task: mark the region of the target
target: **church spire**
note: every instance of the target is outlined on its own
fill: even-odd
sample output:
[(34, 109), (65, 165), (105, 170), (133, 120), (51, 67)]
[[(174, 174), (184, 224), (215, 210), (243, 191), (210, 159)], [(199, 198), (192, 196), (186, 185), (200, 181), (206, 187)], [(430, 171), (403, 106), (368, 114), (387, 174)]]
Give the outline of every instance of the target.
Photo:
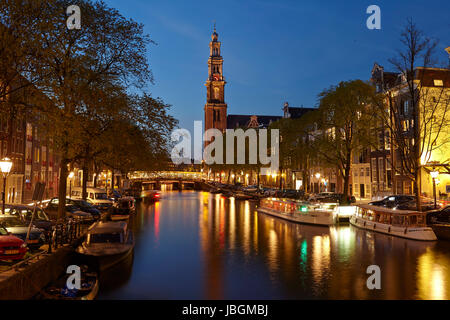
[(223, 59), (221, 55), (221, 43), (218, 39), (218, 34), (216, 30), (216, 24), (214, 21), (213, 31), (209, 45), (210, 51), (210, 55), (208, 61), (208, 77), (205, 85), (207, 90), (205, 110), (205, 131), (212, 127), (222, 131), (226, 129), (227, 110), (227, 106), (225, 102), (225, 96), (224, 91), (226, 82), (223, 73)]

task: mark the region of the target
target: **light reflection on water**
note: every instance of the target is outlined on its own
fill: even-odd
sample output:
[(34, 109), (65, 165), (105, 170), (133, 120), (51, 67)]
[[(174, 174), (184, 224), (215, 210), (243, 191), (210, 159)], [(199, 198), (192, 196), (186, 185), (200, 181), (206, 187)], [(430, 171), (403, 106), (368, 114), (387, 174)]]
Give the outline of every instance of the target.
[[(126, 266), (130, 275), (116, 287), (110, 285), (120, 270), (103, 277), (99, 298), (112, 299), (450, 299), (450, 242), (418, 242), (365, 231), (345, 224), (331, 227), (321, 227), (295, 224), (257, 213), (253, 202), (237, 201), (204, 192), (168, 192), (163, 194), (160, 202), (155, 204), (141, 204), (138, 208), (138, 213), (130, 223), (135, 233), (136, 241), (134, 260), (131, 267)], [(379, 265), (382, 273), (382, 290), (368, 290), (366, 286), (366, 268), (373, 264)]]

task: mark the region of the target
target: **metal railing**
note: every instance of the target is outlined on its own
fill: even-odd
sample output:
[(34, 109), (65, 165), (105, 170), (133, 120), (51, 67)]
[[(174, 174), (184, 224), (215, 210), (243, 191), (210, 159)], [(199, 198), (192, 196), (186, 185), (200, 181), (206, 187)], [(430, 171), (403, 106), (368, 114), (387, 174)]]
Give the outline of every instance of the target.
[(89, 225), (82, 223), (82, 221), (78, 221), (71, 219), (64, 222), (57, 222), (50, 230), (44, 231), (45, 240), (41, 248), (46, 245), (48, 245), (48, 248), (41, 249), (38, 251), (33, 253), (31, 256), (10, 265), (7, 268), (0, 270), (0, 272), (4, 272), (13, 269), (17, 270), (21, 268), (26, 267), (30, 261), (35, 259), (39, 259), (41, 255), (44, 256), (50, 254), (55, 250), (63, 246), (68, 245), (75, 245), (77, 241), (81, 239), (87, 229), (88, 229)]

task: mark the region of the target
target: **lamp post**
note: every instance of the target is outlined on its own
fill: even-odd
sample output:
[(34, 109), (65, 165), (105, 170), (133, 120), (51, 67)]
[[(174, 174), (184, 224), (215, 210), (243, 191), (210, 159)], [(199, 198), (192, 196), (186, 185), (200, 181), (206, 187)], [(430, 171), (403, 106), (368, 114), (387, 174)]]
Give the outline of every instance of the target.
[(6, 181), (7, 177), (11, 170), (12, 166), (12, 162), (9, 158), (5, 157), (0, 162), (0, 169), (3, 176), (3, 183), (2, 202), (2, 213), (5, 214), (5, 203), (6, 199), (5, 195), (6, 187)]
[(319, 193), (321, 192), (321, 188), (320, 181), (321, 174), (320, 173), (316, 173), (315, 176), (318, 181), (318, 190), (319, 188), (318, 193)]
[(71, 197), (72, 183), (72, 178), (74, 177), (74, 173), (75, 172), (71, 171), (68, 176), (70, 180), (70, 182), (69, 197)]
[(438, 177), (439, 173), (437, 170), (436, 172), (434, 168), (433, 171), (430, 172), (430, 174), (433, 180), (433, 187), (434, 205), (435, 210), (437, 207), (436, 187), (436, 178)]

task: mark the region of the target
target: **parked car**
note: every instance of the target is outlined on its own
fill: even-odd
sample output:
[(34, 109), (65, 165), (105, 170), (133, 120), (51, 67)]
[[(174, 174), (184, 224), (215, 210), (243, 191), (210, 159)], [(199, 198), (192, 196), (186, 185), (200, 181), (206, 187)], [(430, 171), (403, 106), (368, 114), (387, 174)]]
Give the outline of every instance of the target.
[(384, 198), (384, 199), (377, 201), (370, 202), (369, 205), (380, 206), (388, 208), (394, 208), (401, 204), (415, 200), (414, 196), (406, 195), (392, 195), (390, 196)]
[(113, 190), (111, 195), (110, 198), (112, 198), (114, 202), (117, 202), (122, 196), (122, 194), (117, 190)]
[(24, 256), (28, 250), (26, 243), (24, 241), (8, 232), (6, 228), (0, 226), (0, 260), (4, 261), (5, 260), (20, 260), (24, 258)]
[(88, 200), (76, 199), (72, 199), (68, 198), (65, 203), (68, 203), (77, 207), (80, 208), (81, 211), (86, 212), (91, 214), (94, 219), (95, 220), (99, 220), (101, 217), (101, 212)]
[(327, 203), (336, 203), (343, 204), (354, 203), (356, 202), (356, 198), (353, 196), (344, 196), (344, 194), (336, 193), (334, 193), (320, 198), (319, 197), (318, 202)]
[[(87, 193), (87, 200), (90, 200), (95, 207), (101, 211), (106, 211), (113, 205), (114, 201), (109, 198), (105, 190), (100, 188), (93, 188), (89, 187), (86, 189)], [(82, 187), (75, 187), (71, 192), (70, 198), (74, 199), (82, 199)]]
[(285, 189), (281, 191), (281, 196), (284, 198), (299, 199), (303, 197), (304, 193), (303, 191), (292, 189)]
[[(89, 222), (94, 220), (93, 216), (90, 213), (82, 211), (78, 206), (72, 203), (70, 203), (66, 201), (66, 218), (73, 218), (74, 220), (83, 221)], [(47, 204), (45, 208), (44, 209), (51, 217), (56, 219), (58, 210), (59, 203), (59, 199), (57, 198), (52, 198)]]
[[(27, 235), (29, 227), (29, 224), (23, 222), (18, 216), (8, 215), (0, 215), (0, 225), (13, 235), (19, 238), (25, 242)], [(36, 249), (42, 246), (45, 242), (45, 237), (42, 230), (31, 226), (29, 237), (27, 241), (26, 241), (29, 248)]]
[[(417, 210), (416, 197), (411, 195), (392, 195), (378, 201), (370, 202), (369, 205), (381, 206), (384, 207), (399, 210)], [(421, 207), (422, 211), (426, 211), (434, 209), (434, 203), (430, 200), (425, 198), (421, 198)]]
[(322, 193), (312, 194), (309, 196), (308, 201), (314, 202), (316, 201), (320, 201), (318, 200), (323, 199), (332, 195), (333, 195), (333, 192), (320, 192)]
[(6, 205), (5, 212), (10, 215), (17, 216), (23, 223), (29, 224), (32, 218), (33, 212), (34, 214), (33, 221), (33, 225), (37, 228), (42, 229), (46, 231), (50, 231), (55, 223), (49, 219), (49, 218), (42, 208), (38, 207), (35, 208), (31, 206), (18, 204), (20, 205)]

